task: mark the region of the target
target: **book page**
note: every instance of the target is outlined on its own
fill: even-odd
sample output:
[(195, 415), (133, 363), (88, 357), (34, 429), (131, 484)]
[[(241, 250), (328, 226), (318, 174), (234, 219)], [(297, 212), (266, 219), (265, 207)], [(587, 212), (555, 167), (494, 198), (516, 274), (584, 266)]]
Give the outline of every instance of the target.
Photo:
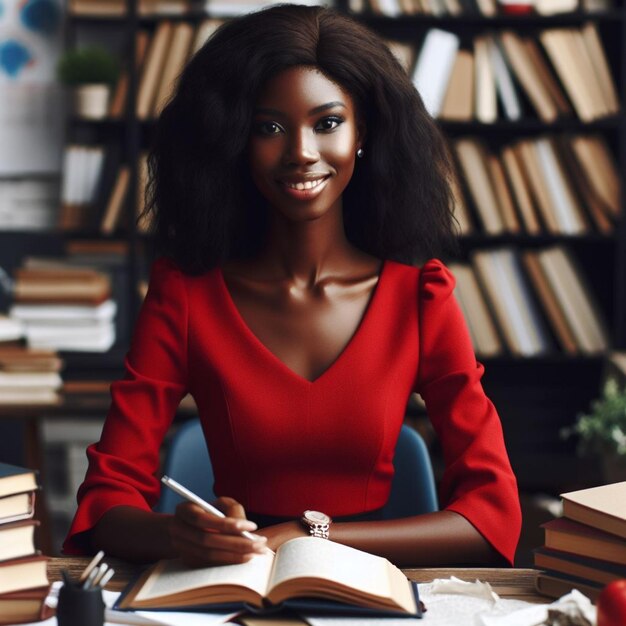
[(185, 592), (190, 590), (213, 585), (236, 585), (246, 587), (264, 597), (266, 589), (266, 583), (269, 578), (274, 557), (270, 555), (257, 555), (247, 563), (191, 569), (183, 564), (179, 559), (166, 560), (159, 563), (135, 598), (136, 602)]
[(269, 585), (269, 592), (274, 587), (288, 580), (300, 578), (320, 578), (363, 591), (374, 596), (388, 598), (393, 595), (388, 574), (388, 560), (324, 539), (312, 537), (304, 537), (291, 540), (282, 545), (277, 553), (275, 565)]

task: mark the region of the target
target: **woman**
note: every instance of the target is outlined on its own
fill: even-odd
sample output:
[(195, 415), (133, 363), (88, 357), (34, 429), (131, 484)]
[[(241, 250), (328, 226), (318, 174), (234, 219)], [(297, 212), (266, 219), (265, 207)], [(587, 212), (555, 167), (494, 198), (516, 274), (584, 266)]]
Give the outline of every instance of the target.
[[(109, 554), (140, 560), (180, 556), (189, 564), (235, 563), (309, 532), (299, 518), (305, 509), (318, 509), (334, 518), (329, 539), (387, 557), (398, 565), (511, 563), (520, 531), (519, 503), (498, 417), (480, 385), (483, 368), (476, 362), (463, 318), (452, 295), (454, 278), (439, 260), (429, 260), (420, 268), (410, 265), (436, 255), (452, 234), (450, 168), (442, 138), (407, 76), (382, 41), (361, 25), (327, 8), (283, 5), (233, 20), (221, 28), (193, 58), (182, 75), (177, 93), (160, 117), (150, 160), (150, 197), (157, 241), (166, 255), (154, 263), (149, 289), (126, 361), (126, 377), (112, 385), (112, 404), (100, 442), (88, 448), (90, 467), (79, 493), (79, 508), (64, 548), (70, 554), (103, 548)], [(420, 392), (442, 444), (446, 465), (440, 496), (444, 511), (385, 522), (379, 516), (389, 494), (393, 452), (410, 392)], [(214, 467), (219, 505), (228, 517), (222, 520), (187, 502), (172, 517), (150, 511), (159, 496), (158, 451), (180, 399), (189, 391), (195, 396)], [(257, 530), (257, 540), (242, 538), (240, 530)]]

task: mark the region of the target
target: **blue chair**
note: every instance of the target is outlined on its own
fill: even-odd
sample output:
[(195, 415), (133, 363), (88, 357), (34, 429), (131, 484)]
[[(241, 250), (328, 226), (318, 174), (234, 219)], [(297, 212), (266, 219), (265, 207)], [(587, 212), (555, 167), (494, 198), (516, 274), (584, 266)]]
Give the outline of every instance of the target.
[[(389, 499), (383, 510), (383, 518), (394, 519), (438, 510), (437, 498), (434, 477), (428, 449), (422, 437), (413, 429), (403, 424), (399, 437), (393, 462), (395, 470)], [(193, 419), (182, 425), (174, 435), (165, 459), (164, 473), (177, 480), (207, 501), (215, 499), (213, 491), (214, 476), (199, 419)], [(163, 486), (160, 499), (153, 510), (164, 513), (171, 513), (183, 499), (179, 496)]]

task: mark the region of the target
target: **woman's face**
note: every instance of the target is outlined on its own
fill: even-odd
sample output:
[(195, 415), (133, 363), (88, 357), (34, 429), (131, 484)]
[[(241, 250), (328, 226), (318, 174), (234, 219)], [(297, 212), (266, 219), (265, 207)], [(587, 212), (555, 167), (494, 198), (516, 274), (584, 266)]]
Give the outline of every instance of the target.
[(314, 220), (334, 208), (341, 208), (341, 195), (351, 179), (355, 164), (356, 152), (363, 142), (365, 129), (357, 122), (357, 113), (351, 96), (314, 67), (300, 66), (282, 71), (266, 83), (255, 105), (248, 148), (248, 159), (252, 177), (260, 192), (274, 209), (289, 220), (298, 221)]

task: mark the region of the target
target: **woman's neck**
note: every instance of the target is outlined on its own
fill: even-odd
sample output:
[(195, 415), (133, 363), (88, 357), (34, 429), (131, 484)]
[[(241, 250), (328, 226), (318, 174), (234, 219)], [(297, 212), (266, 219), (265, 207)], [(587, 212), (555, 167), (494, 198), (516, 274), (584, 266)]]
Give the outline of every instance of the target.
[(259, 260), (264, 266), (280, 277), (312, 286), (331, 274), (344, 273), (362, 253), (356, 250), (346, 237), (340, 212), (327, 214), (315, 220), (298, 222), (283, 220), (275, 220), (271, 225), (267, 244)]

